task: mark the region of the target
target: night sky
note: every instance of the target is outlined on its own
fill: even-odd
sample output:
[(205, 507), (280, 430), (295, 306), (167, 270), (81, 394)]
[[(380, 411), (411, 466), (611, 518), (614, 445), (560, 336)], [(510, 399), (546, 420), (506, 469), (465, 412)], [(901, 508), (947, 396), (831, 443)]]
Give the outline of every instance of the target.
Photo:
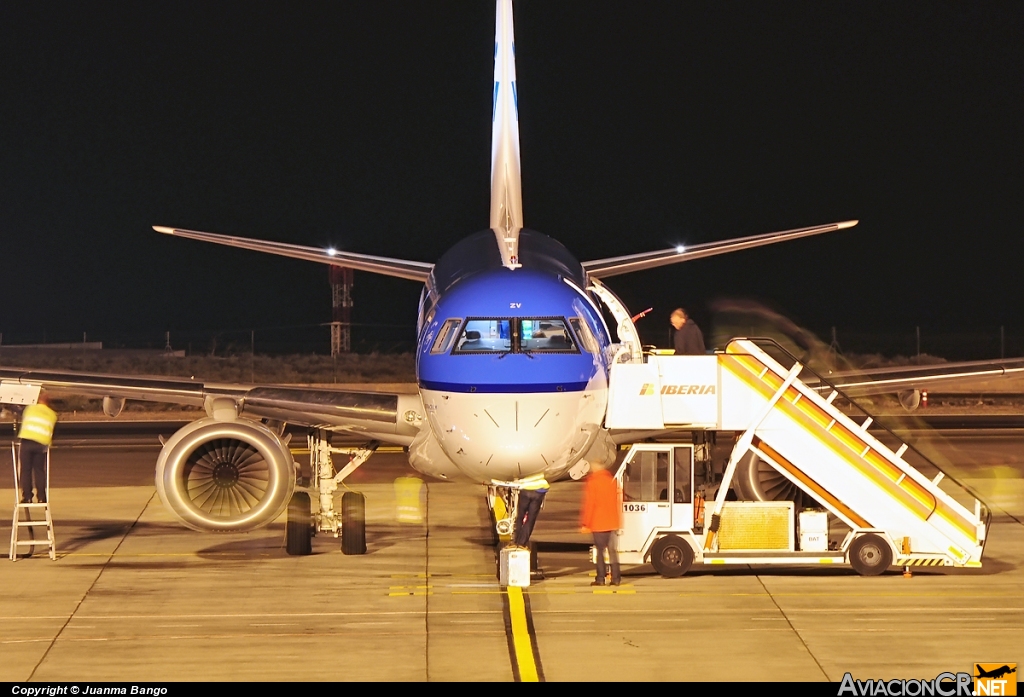
[[(1024, 4), (986, 2), (640, 3), (519, 0), (515, 7), (525, 224), (558, 239), (582, 260), (852, 219), (860, 226), (830, 235), (609, 279), (634, 313), (653, 305), (656, 315), (642, 321), (660, 332), (670, 309), (683, 303), (704, 323), (716, 299), (754, 299), (811, 328), (1023, 328), (1021, 199), (1024, 192)], [(494, 2), (16, 2), (2, 0), (0, 12), (0, 229), (3, 288), (0, 333), (16, 334), (207, 329), (312, 324), (330, 319), (327, 267), (158, 235), (150, 227), (159, 224), (429, 261), (487, 224)], [(418, 284), (356, 272), (355, 321), (414, 326)]]

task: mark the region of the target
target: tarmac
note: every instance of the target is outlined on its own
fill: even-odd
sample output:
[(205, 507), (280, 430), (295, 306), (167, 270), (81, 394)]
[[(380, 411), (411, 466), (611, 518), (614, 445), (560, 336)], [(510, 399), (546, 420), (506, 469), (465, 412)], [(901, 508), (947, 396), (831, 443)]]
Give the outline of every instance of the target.
[[(840, 681), (847, 671), (856, 679), (933, 678), (942, 672), (971, 671), (975, 662), (1021, 663), (1024, 655), (1024, 430), (939, 433), (917, 441), (987, 501), (995, 514), (982, 569), (918, 569), (907, 579), (896, 569), (875, 578), (862, 578), (849, 569), (754, 568), (696, 569), (678, 579), (661, 579), (650, 566), (627, 568), (620, 588), (593, 588), (587, 538), (576, 532), (581, 484), (556, 482), (547, 499), (535, 533), (544, 578), (513, 594), (497, 584), (494, 546), (481, 486), (427, 481), (422, 524), (398, 524), (394, 479), (412, 474), (401, 452), (377, 454), (348, 480), (348, 486), (367, 495), (367, 555), (345, 556), (336, 538), (316, 536), (311, 556), (291, 557), (285, 553), (283, 520), (250, 534), (203, 534), (178, 525), (156, 497), (152, 469), (160, 445), (128, 436), (57, 441), (53, 450), (51, 503), (59, 556), (52, 562), (43, 551), (15, 562), (0, 560), (0, 680), (9, 681), (454, 681)], [(0, 539), (8, 540), (14, 493), (7, 444), (0, 441)]]

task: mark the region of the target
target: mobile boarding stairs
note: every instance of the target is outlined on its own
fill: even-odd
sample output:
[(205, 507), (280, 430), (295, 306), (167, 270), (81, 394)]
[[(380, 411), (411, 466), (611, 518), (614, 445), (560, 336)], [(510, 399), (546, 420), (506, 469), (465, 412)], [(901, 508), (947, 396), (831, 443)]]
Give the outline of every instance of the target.
[[(839, 408), (858, 409), (822, 377), (799, 378), (805, 367), (771, 340), (735, 339), (719, 354), (703, 356), (645, 356), (643, 362), (614, 363), (611, 373), (607, 428), (645, 431), (686, 430), (694, 432), (694, 443), (639, 443), (633, 446), (616, 472), (623, 495), (623, 527), (617, 539), (621, 563), (650, 563), (665, 576), (679, 576), (694, 564), (848, 564), (863, 575), (877, 575), (892, 565), (980, 567), (991, 516), (989, 510), (970, 490), (942, 472), (903, 442), (892, 449), (866, 430), (873, 420), (867, 413), (852, 418)], [(779, 500), (727, 500), (739, 465), (753, 456), (798, 494)], [(704, 452), (702, 431), (733, 432), (736, 440), (719, 479)], [(920, 471), (934, 467), (938, 474), (930, 478)], [(793, 363), (788, 369), (772, 355)], [(886, 441), (898, 440), (887, 431)]]

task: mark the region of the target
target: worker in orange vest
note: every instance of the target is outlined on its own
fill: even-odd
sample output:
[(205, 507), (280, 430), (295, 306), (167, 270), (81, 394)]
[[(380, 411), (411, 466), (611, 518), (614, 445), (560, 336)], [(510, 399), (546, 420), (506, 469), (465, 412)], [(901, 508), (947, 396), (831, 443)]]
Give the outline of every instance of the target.
[(622, 524), (621, 510), (622, 506), (618, 484), (603, 464), (592, 463), (590, 472), (586, 480), (582, 503), (581, 520), (581, 533), (592, 532), (596, 551), (597, 576), (592, 586), (604, 586), (606, 577), (605, 552), (607, 550), (611, 567), (611, 585), (618, 586), (621, 581), (620, 569), (616, 547), (616, 535)]

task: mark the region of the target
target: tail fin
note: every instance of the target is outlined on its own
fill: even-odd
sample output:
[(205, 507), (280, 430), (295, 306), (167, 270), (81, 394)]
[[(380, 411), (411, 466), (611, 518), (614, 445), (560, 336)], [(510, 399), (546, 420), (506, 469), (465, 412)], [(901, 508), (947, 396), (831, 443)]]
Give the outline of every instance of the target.
[(491, 193), (490, 225), (496, 236), (504, 266), (513, 269), (519, 267), (518, 236), (523, 225), (516, 75), (512, 0), (496, 0), (496, 22), (492, 132)]

